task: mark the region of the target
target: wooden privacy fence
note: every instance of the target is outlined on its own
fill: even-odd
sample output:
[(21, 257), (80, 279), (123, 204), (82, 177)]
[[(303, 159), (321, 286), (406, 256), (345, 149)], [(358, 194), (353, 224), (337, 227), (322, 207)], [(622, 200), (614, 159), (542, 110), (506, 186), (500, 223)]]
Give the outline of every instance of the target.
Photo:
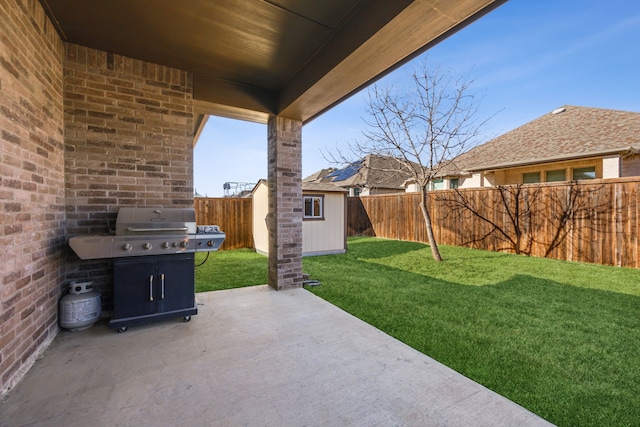
[[(429, 205), (437, 241), (444, 244), (567, 260), (640, 268), (640, 252), (638, 248), (638, 231), (640, 227), (640, 178), (624, 178), (573, 183), (534, 185), (436, 191), (429, 193)], [(347, 231), (349, 236), (364, 235), (411, 241), (427, 242), (426, 230), (419, 206), (420, 195), (413, 193), (348, 198)], [(196, 222), (200, 225), (218, 225), (228, 234), (221, 249), (253, 248), (252, 221), (252, 198), (195, 198)]]
[(196, 215), (196, 223), (199, 225), (218, 225), (222, 231), (226, 232), (226, 238), (220, 249), (253, 248), (252, 221), (252, 198), (194, 198), (194, 207)]
[[(611, 180), (586, 181), (558, 184), (550, 184), (436, 191), (428, 194), (428, 201), (437, 243), (559, 259), (638, 268), (640, 264), (638, 244), (640, 181), (637, 177)], [(348, 235), (366, 235), (412, 241), (427, 242), (426, 230), (419, 206), (420, 195), (413, 193), (389, 195), (369, 196), (348, 199)]]

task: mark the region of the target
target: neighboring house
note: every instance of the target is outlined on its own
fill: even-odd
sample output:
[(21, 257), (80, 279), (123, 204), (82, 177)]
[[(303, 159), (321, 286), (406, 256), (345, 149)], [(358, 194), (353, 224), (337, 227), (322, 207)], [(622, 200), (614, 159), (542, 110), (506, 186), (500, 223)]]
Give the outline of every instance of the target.
[(328, 179), (324, 179), (324, 178), (333, 173), (337, 171), (337, 169), (335, 168), (326, 168), (320, 170), (309, 176), (303, 179), (303, 182), (329, 182), (332, 180)]
[[(566, 105), (502, 135), (455, 158), (440, 172), (431, 189), (485, 187), (501, 185), (537, 183), (636, 176), (640, 175), (640, 113)], [(406, 185), (407, 192), (413, 190), (409, 181)]]
[[(303, 207), (302, 242), (302, 255), (306, 256), (345, 253), (346, 249), (347, 228), (346, 223), (346, 190), (330, 183), (321, 183), (303, 182), (302, 186), (303, 198), (300, 202)], [(257, 183), (252, 192), (253, 202), (253, 229), (254, 245), (256, 252), (267, 255), (269, 250), (269, 239), (267, 226), (268, 202), (268, 189), (266, 180), (262, 180)]]
[[(454, 189), (459, 187), (459, 183), (462, 179), (458, 176), (438, 176), (429, 183), (429, 191), (445, 189)], [(414, 177), (407, 179), (404, 183), (405, 192), (409, 193), (414, 192), (420, 192), (420, 188)]]
[(327, 182), (332, 183), (347, 190), (349, 196), (369, 195), (401, 192), (405, 190), (404, 183), (411, 175), (396, 158), (369, 154), (362, 159), (352, 163), (340, 169), (323, 169), (303, 179), (303, 183), (308, 182)]

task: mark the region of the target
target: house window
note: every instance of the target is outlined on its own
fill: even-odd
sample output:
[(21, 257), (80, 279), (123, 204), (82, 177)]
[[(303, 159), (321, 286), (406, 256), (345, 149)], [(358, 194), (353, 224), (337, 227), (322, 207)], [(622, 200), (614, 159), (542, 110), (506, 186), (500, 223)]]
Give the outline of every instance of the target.
[(323, 206), (324, 196), (320, 195), (315, 195), (313, 196), (304, 196), (304, 219), (324, 219)]
[(433, 190), (440, 190), (444, 189), (444, 182), (443, 178), (435, 178), (437, 179), (433, 179), (430, 184), (430, 189)]
[(451, 189), (455, 189), (459, 188), (459, 178), (451, 178), (449, 181), (449, 188)]
[(566, 179), (566, 172), (563, 168), (559, 170), (551, 170), (546, 172), (546, 182), (552, 182), (565, 181)]
[(595, 179), (596, 177), (596, 173), (594, 165), (593, 167), (577, 168), (573, 169), (573, 180), (582, 180)]
[(524, 173), (522, 177), (523, 179), (522, 181), (524, 185), (525, 184), (538, 183), (540, 182), (540, 172), (531, 172), (529, 173)]

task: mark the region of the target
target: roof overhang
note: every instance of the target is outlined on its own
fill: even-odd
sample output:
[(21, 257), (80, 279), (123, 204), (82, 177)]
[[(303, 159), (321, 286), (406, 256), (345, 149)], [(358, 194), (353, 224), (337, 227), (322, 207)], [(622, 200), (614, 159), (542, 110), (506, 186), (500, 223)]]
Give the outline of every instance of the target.
[[(278, 115), (306, 123), (346, 98), (506, 1), (502, 0), (334, 0), (312, 1), (277, 0), (134, 0), (39, 0), (64, 41), (192, 72), (194, 107), (196, 116), (214, 115), (264, 123), (270, 115)], [(197, 118), (195, 131), (204, 121)]]
[(580, 153), (539, 158), (520, 162), (513, 162), (490, 165), (467, 168), (460, 174), (467, 174), (475, 172), (489, 172), (497, 170), (509, 168), (531, 166), (531, 165), (551, 163), (562, 161), (570, 161), (589, 158), (594, 158), (614, 155), (625, 156), (625, 155), (638, 154), (639, 150), (630, 146), (604, 150), (597, 150)]

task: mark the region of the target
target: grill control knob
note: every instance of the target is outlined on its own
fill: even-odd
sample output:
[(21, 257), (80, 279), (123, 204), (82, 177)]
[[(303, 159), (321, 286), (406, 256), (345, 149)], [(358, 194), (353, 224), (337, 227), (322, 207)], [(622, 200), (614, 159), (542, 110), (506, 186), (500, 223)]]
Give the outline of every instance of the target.
[(183, 241), (179, 243), (180, 247), (185, 248), (189, 247), (188, 246), (188, 242), (187, 241)]
[(131, 251), (132, 249), (132, 245), (129, 243), (125, 243), (122, 247), (123, 250), (127, 251)]
[(151, 243), (148, 242), (143, 244), (143, 249), (148, 250), (152, 248), (152, 247)]
[(170, 247), (170, 243), (168, 242), (163, 242), (161, 246), (164, 249), (168, 249)]

